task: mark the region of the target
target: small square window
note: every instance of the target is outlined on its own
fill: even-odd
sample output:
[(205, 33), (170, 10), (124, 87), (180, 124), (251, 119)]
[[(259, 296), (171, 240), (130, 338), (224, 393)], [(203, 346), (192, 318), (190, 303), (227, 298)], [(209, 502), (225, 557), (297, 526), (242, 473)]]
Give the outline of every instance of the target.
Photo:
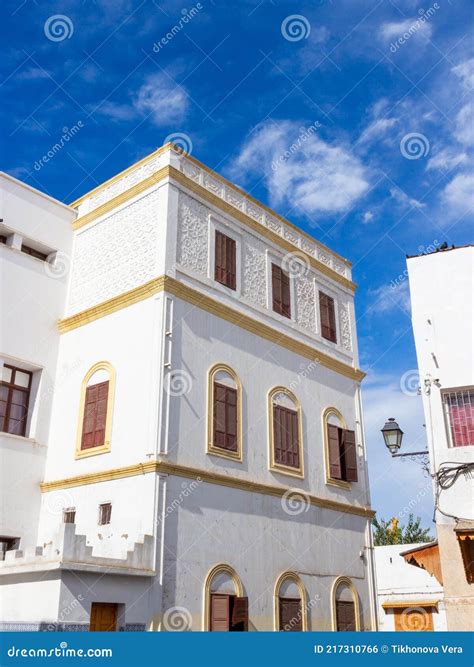
[(98, 525), (105, 525), (110, 524), (111, 519), (112, 503), (104, 503), (99, 505), (99, 516)]
[(75, 524), (75, 521), (76, 512), (75, 508), (66, 508), (63, 512), (63, 523)]

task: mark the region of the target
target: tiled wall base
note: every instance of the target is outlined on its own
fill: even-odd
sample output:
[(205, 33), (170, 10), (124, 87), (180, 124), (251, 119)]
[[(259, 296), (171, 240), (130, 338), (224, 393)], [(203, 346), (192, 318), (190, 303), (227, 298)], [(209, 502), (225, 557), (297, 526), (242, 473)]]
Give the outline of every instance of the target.
[[(55, 623), (48, 623), (40, 622), (36, 623), (8, 622), (0, 622), (0, 632), (78, 632), (89, 631), (89, 624)], [(145, 631), (145, 624), (127, 624), (119, 627), (119, 631), (132, 632), (141, 632)]]

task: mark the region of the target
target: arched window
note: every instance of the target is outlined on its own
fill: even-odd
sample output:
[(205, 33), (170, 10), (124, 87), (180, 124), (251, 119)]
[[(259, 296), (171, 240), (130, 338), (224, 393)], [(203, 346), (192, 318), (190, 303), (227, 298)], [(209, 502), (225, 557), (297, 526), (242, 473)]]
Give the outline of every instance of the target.
[(323, 433), (325, 448), (326, 479), (327, 483), (334, 484), (346, 488), (350, 488), (350, 483), (358, 481), (357, 453), (356, 449), (355, 431), (348, 429), (343, 415), (334, 407), (329, 407), (324, 411), (322, 421)]
[(360, 623), (359, 600), (357, 591), (354, 585), (350, 579), (346, 577), (340, 577), (334, 582), (332, 590), (333, 631), (360, 631)]
[(213, 454), (241, 461), (242, 457), (242, 390), (239, 378), (233, 369), (224, 364), (216, 364), (209, 371), (208, 402), (208, 425), (207, 452)]
[(275, 630), (280, 631), (305, 631), (308, 629), (307, 616), (307, 607), (306, 592), (303, 583), (297, 574), (293, 572), (284, 572), (278, 579), (275, 586), (274, 598), (275, 604)]
[(78, 430), (76, 449), (76, 458), (80, 458), (110, 451), (110, 444), (115, 384), (115, 371), (110, 363), (103, 361), (95, 364), (87, 373), (82, 382), (80, 402)]
[(275, 387), (269, 393), (268, 398), (270, 469), (300, 477), (304, 477), (301, 406), (295, 395), (289, 390), (284, 387)]
[(239, 577), (231, 566), (224, 564), (217, 564), (207, 575), (204, 588), (204, 600), (203, 629), (210, 631), (248, 631), (248, 598), (244, 596), (243, 586)]

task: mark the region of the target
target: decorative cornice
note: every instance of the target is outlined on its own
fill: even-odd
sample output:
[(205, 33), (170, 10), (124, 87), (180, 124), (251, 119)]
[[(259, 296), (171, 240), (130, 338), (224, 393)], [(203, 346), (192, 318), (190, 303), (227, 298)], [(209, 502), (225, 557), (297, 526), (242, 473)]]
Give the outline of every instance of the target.
[[(260, 483), (224, 474), (183, 465), (163, 460), (155, 460), (124, 467), (98, 472), (89, 473), (64, 479), (40, 483), (42, 493), (63, 489), (116, 480), (145, 474), (156, 473), (167, 474), (222, 486), (278, 497), (283, 497), (289, 491), (289, 487)], [(307, 494), (310, 503), (315, 506), (336, 511), (372, 518), (375, 514), (373, 510), (367, 507), (360, 507)]]
[(271, 342), (318, 363), (355, 381), (361, 381), (365, 376), (364, 372), (332, 357), (312, 346), (295, 339), (291, 335), (284, 334), (267, 325), (224, 304), (169, 276), (161, 276), (138, 287), (91, 308), (64, 319), (59, 322), (58, 326), (61, 333), (65, 333), (145, 299), (162, 291), (168, 292), (208, 312)]
[[(315, 270), (352, 291), (356, 289), (355, 283), (337, 272), (329, 266), (318, 260), (302, 249), (261, 224), (245, 213), (222, 199), (191, 179), (182, 172), (171, 166), (164, 166), (147, 178), (116, 196), (74, 221), (72, 229), (77, 230), (98, 218), (168, 178), (172, 179), (220, 210), (238, 220), (244, 225), (267, 239), (289, 253), (293, 252), (305, 258), (310, 266)], [(272, 211), (272, 215), (284, 223), (304, 234), (302, 231)], [(271, 210), (244, 193), (241, 194), (266, 210)], [(339, 257), (332, 251), (328, 252)], [(342, 259), (348, 265), (347, 261)]]
[(165, 166), (157, 171), (149, 177), (139, 182), (139, 183), (116, 196), (84, 215), (75, 220), (72, 225), (73, 230), (79, 229), (101, 216), (105, 214), (141, 193), (164, 180), (170, 175), (170, 166)]

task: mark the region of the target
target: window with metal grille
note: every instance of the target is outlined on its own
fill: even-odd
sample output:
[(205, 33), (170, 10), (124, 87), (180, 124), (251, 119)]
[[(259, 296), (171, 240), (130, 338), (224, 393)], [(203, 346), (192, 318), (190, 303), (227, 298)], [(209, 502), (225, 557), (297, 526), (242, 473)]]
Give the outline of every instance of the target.
[(235, 240), (216, 230), (215, 237), (215, 280), (233, 290), (236, 290), (236, 244)]
[(104, 503), (99, 505), (99, 516), (98, 525), (105, 525), (110, 524), (111, 520), (112, 503)]
[(451, 389), (443, 392), (442, 397), (447, 425), (448, 433), (448, 438), (450, 446), (454, 447), (474, 445), (474, 387), (469, 387), (460, 389)]
[(20, 544), (20, 539), (16, 538), (0, 536), (0, 560), (5, 560), (5, 555), (7, 551), (18, 549)]
[(2, 379), (0, 383), (0, 431), (21, 436), (25, 436), (26, 430), (32, 378), (33, 373), (10, 365), (4, 364), (2, 371)]
[(76, 511), (75, 508), (65, 508), (63, 512), (63, 523), (67, 523), (74, 524), (75, 522)]

